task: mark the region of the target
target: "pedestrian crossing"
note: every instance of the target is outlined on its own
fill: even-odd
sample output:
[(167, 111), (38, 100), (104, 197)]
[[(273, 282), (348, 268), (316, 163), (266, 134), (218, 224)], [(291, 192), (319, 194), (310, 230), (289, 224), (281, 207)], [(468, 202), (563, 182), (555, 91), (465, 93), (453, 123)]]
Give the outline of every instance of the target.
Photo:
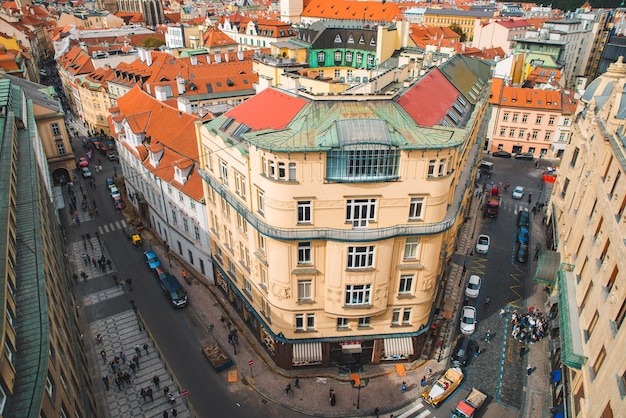
[(127, 227), (128, 225), (126, 221), (124, 220), (119, 220), (121, 221), (117, 221), (102, 225), (98, 226), (98, 232), (101, 234), (112, 232), (117, 230), (121, 230)]
[(412, 405), (410, 409), (397, 416), (397, 418), (423, 418), (431, 415), (431, 411), (423, 408), (426, 408), (422, 401)]

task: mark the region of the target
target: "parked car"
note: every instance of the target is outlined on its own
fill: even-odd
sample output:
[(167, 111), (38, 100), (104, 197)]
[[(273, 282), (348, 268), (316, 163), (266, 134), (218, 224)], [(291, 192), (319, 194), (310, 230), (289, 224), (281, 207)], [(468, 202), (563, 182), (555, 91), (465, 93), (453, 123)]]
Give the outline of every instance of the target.
[(529, 215), (528, 211), (520, 210), (518, 213), (518, 227), (523, 227), (528, 228), (529, 224)]
[(518, 234), (518, 242), (521, 244), (527, 244), (529, 239), (528, 233), (529, 235), (528, 229), (524, 227), (521, 227)]
[(454, 346), (451, 357), (451, 361), (454, 366), (466, 366), (468, 362), (472, 357), (475, 351), (476, 342), (469, 337), (461, 335), (457, 339)]
[(144, 256), (147, 264), (150, 269), (154, 269), (159, 266), (161, 265), (161, 263), (157, 255), (151, 250), (144, 252)]
[(476, 309), (472, 306), (464, 306), (462, 310), (460, 325), (460, 329), (462, 334), (466, 335), (470, 335), (474, 333), (476, 328), (477, 321), (476, 320)]
[(497, 151), (492, 153), (492, 155), (495, 157), (507, 158), (511, 158), (512, 156), (512, 154), (508, 152), (504, 151)]
[(524, 187), (520, 186), (516, 186), (512, 193), (512, 197), (515, 199), (522, 199), (522, 198), (524, 194)]
[(515, 159), (528, 160), (533, 160), (534, 158), (534, 157), (533, 153), (528, 152), (526, 153), (520, 153), (515, 155)]
[(124, 200), (120, 197), (114, 199), (114, 205), (116, 209), (123, 210), (126, 206)]
[(116, 161), (118, 160), (118, 156), (113, 152), (109, 151), (107, 154), (107, 156), (108, 160), (112, 161)]
[(87, 167), (89, 164), (89, 160), (88, 158), (83, 156), (79, 158), (78, 165), (81, 167)]
[(118, 188), (114, 185), (113, 184), (110, 188), (111, 197), (114, 199), (120, 197), (121, 197), (121, 195)]
[(487, 235), (479, 235), (479, 236), (476, 243), (476, 252), (480, 254), (487, 254), (489, 250), (490, 242), (490, 237)]
[(528, 245), (526, 244), (520, 244), (519, 249), (517, 254), (517, 258), (519, 262), (524, 263), (527, 261), (528, 257)]
[(82, 167), (82, 176), (85, 178), (92, 178), (92, 173), (88, 167)]
[(469, 298), (476, 299), (479, 295), (480, 290), (482, 281), (481, 277), (477, 275), (471, 275), (467, 284), (465, 288), (465, 296)]

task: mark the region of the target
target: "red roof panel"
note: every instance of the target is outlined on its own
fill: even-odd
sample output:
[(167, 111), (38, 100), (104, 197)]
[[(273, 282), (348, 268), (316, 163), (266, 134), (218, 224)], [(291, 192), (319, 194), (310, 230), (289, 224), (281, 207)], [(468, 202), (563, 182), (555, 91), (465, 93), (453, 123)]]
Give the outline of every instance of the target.
[(277, 130), (284, 129), (289, 123), (307, 103), (307, 100), (272, 89), (267, 89), (253, 97), (226, 113), (226, 116), (232, 117), (238, 122), (243, 123), (253, 130), (257, 130), (272, 129)]

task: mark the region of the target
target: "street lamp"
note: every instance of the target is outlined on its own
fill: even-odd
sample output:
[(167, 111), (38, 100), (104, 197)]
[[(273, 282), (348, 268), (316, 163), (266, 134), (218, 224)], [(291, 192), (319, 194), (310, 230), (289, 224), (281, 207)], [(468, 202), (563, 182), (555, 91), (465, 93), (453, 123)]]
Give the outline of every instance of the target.
[(237, 355), (237, 345), (238, 337), (237, 332), (234, 328), (232, 331), (230, 331), (228, 338), (230, 343), (233, 345), (234, 350), (234, 354)]
[(170, 268), (172, 267), (170, 253), (170, 247), (166, 240), (164, 240), (163, 243), (164, 247), (165, 247), (168, 259), (169, 266)]
[(356, 409), (360, 409), (360, 390), (368, 385), (369, 381), (369, 379), (361, 379), (360, 376), (360, 372), (359, 370), (358, 379), (358, 386), (356, 381), (355, 380), (351, 380), (351, 385), (357, 389), (357, 398)]
[(135, 302), (132, 298), (130, 301), (130, 304), (136, 316), (139, 329), (140, 333), (142, 330), (142, 328), (137, 306), (136, 307)]

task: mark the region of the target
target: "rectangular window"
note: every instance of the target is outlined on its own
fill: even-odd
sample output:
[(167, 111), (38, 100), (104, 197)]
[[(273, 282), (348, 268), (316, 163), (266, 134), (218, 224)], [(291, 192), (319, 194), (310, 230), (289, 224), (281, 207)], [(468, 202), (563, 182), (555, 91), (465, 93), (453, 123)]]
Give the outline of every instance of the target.
[(315, 314), (295, 314), (295, 326), (296, 330), (300, 331), (315, 330)]
[(346, 305), (365, 305), (370, 303), (371, 289), (371, 284), (365, 285), (346, 285), (346, 296), (345, 301)]
[(270, 176), (273, 180), (276, 176), (276, 170), (275, 165), (276, 165), (275, 161), (270, 160), (268, 161), (269, 171), (269, 178)]
[(62, 135), (60, 130), (59, 125), (58, 123), (52, 123), (51, 126), (52, 132), (54, 136)]
[(587, 329), (587, 333), (588, 339), (590, 338), (597, 324), (599, 318), (599, 314), (597, 310), (594, 313), (594, 315)]
[(621, 307), (616, 317), (615, 322), (618, 330), (619, 330), (624, 322), (624, 320), (626, 317), (626, 299), (624, 299), (622, 303)]
[(424, 198), (419, 197), (411, 198), (409, 216), (409, 220), (423, 220), (423, 214)]
[(547, 141), (551, 139), (551, 132), (549, 131), (545, 133), (545, 135), (544, 139)]
[(431, 160), (429, 161), (428, 172), (428, 177), (434, 177), (435, 174), (436, 160)]
[(264, 215), (264, 209), (265, 211), (264, 202), (264, 192), (260, 190), (257, 190), (257, 208), (258, 212), (262, 215)]
[(306, 280), (298, 280), (297, 287), (298, 285), (298, 301), (308, 301), (312, 300), (312, 280), (308, 279)]
[(370, 317), (361, 317), (360, 319), (359, 317), (358, 327), (370, 327)]
[(555, 119), (555, 117), (554, 116), (550, 116), (549, 119), (548, 125), (554, 125)]
[(279, 162), (278, 165), (278, 179), (283, 181), (287, 180), (287, 173), (285, 163), (281, 162)]
[(529, 114), (528, 116), (528, 114), (524, 114), (522, 117), (522, 123), (527, 123), (528, 119)]
[(260, 233), (258, 233), (257, 238), (257, 243), (259, 251), (260, 251), (263, 253), (265, 253), (266, 248), (265, 237)]
[(439, 171), (438, 175), (441, 176), (445, 175), (445, 160), (440, 160), (439, 165)]
[(404, 308), (402, 320), (402, 324), (405, 325), (406, 325), (410, 324), (411, 312), (411, 308)]
[(250, 281), (248, 279), (244, 279), (244, 282), (245, 290), (248, 294), (252, 294), (252, 287)]
[(349, 322), (348, 318), (337, 318), (337, 327), (338, 329), (343, 328), (348, 328), (349, 326)]
[(619, 272), (618, 265), (614, 266), (613, 270), (607, 282), (606, 287), (606, 293), (609, 294), (612, 290), (615, 284), (616, 279), (618, 276)]
[(409, 259), (417, 259), (418, 257), (418, 252), (419, 238), (417, 237), (410, 237), (406, 239), (403, 258), (406, 260)]
[(511, 128), (509, 131), (509, 137), (515, 137), (515, 129)]
[(261, 266), (260, 269), (260, 281), (261, 285), (265, 288), (267, 288), (267, 271), (265, 266)]
[(595, 360), (593, 365), (592, 367), (594, 378), (596, 377), (602, 366), (606, 357), (606, 350), (604, 346), (603, 346)]
[(402, 310), (400, 309), (394, 309), (392, 315), (392, 322), (391, 320), (392, 325), (399, 325), (400, 323), (400, 317)]
[(45, 389), (51, 399), (54, 399), (54, 392), (55, 386), (53, 380), (50, 376), (51, 375), (47, 375), (45, 383)]
[(505, 122), (509, 120), (509, 114), (510, 113), (507, 112), (503, 113), (503, 121), (505, 121)]
[(373, 268), (374, 247), (372, 244), (371, 246), (359, 247), (348, 247), (348, 258), (347, 269)]
[(228, 185), (228, 168), (226, 163), (222, 161), (220, 161), (220, 173), (221, 177), (220, 179), (223, 185), (229, 186)]
[(312, 251), (311, 242), (301, 242), (299, 243), (298, 244), (298, 264), (311, 264), (312, 260)]
[(566, 178), (563, 185), (561, 193), (561, 198), (565, 198), (569, 186), (570, 180), (567, 178)]
[(246, 196), (246, 191), (245, 189), (246, 185), (246, 181), (244, 176), (238, 172), (235, 171), (235, 190), (236, 194), (237, 194), (245, 200)]
[(518, 122), (519, 113), (518, 115), (517, 113), (513, 115), (513, 117), (512, 121), (516, 123), (517, 122)]
[(352, 223), (354, 228), (367, 227), (369, 221), (375, 221), (376, 209), (376, 199), (347, 199), (346, 216), (346, 222)]
[(542, 117), (543, 116), (539, 115), (536, 118), (536, 122), (534, 123), (538, 125), (542, 123)]
[(412, 289), (413, 275), (403, 275), (400, 277), (399, 290), (399, 294), (411, 294)]
[(580, 151), (578, 147), (575, 147), (572, 157), (570, 161), (570, 165), (571, 167), (575, 167), (579, 153), (579, 151)]
[(66, 153), (65, 147), (63, 143), (61, 142), (60, 142), (56, 144), (57, 150), (58, 155), (61, 156), (65, 155)]
[(506, 128), (500, 128), (500, 136), (505, 136), (506, 134)]
[(311, 223), (311, 212), (312, 208), (311, 201), (298, 201), (297, 203), (298, 215), (298, 223)]
[(295, 162), (291, 162), (288, 166), (289, 172), (289, 181), (296, 181), (297, 177), (296, 164)]
[(242, 233), (247, 234), (247, 222), (241, 214), (237, 213), (237, 221), (238, 227)]

